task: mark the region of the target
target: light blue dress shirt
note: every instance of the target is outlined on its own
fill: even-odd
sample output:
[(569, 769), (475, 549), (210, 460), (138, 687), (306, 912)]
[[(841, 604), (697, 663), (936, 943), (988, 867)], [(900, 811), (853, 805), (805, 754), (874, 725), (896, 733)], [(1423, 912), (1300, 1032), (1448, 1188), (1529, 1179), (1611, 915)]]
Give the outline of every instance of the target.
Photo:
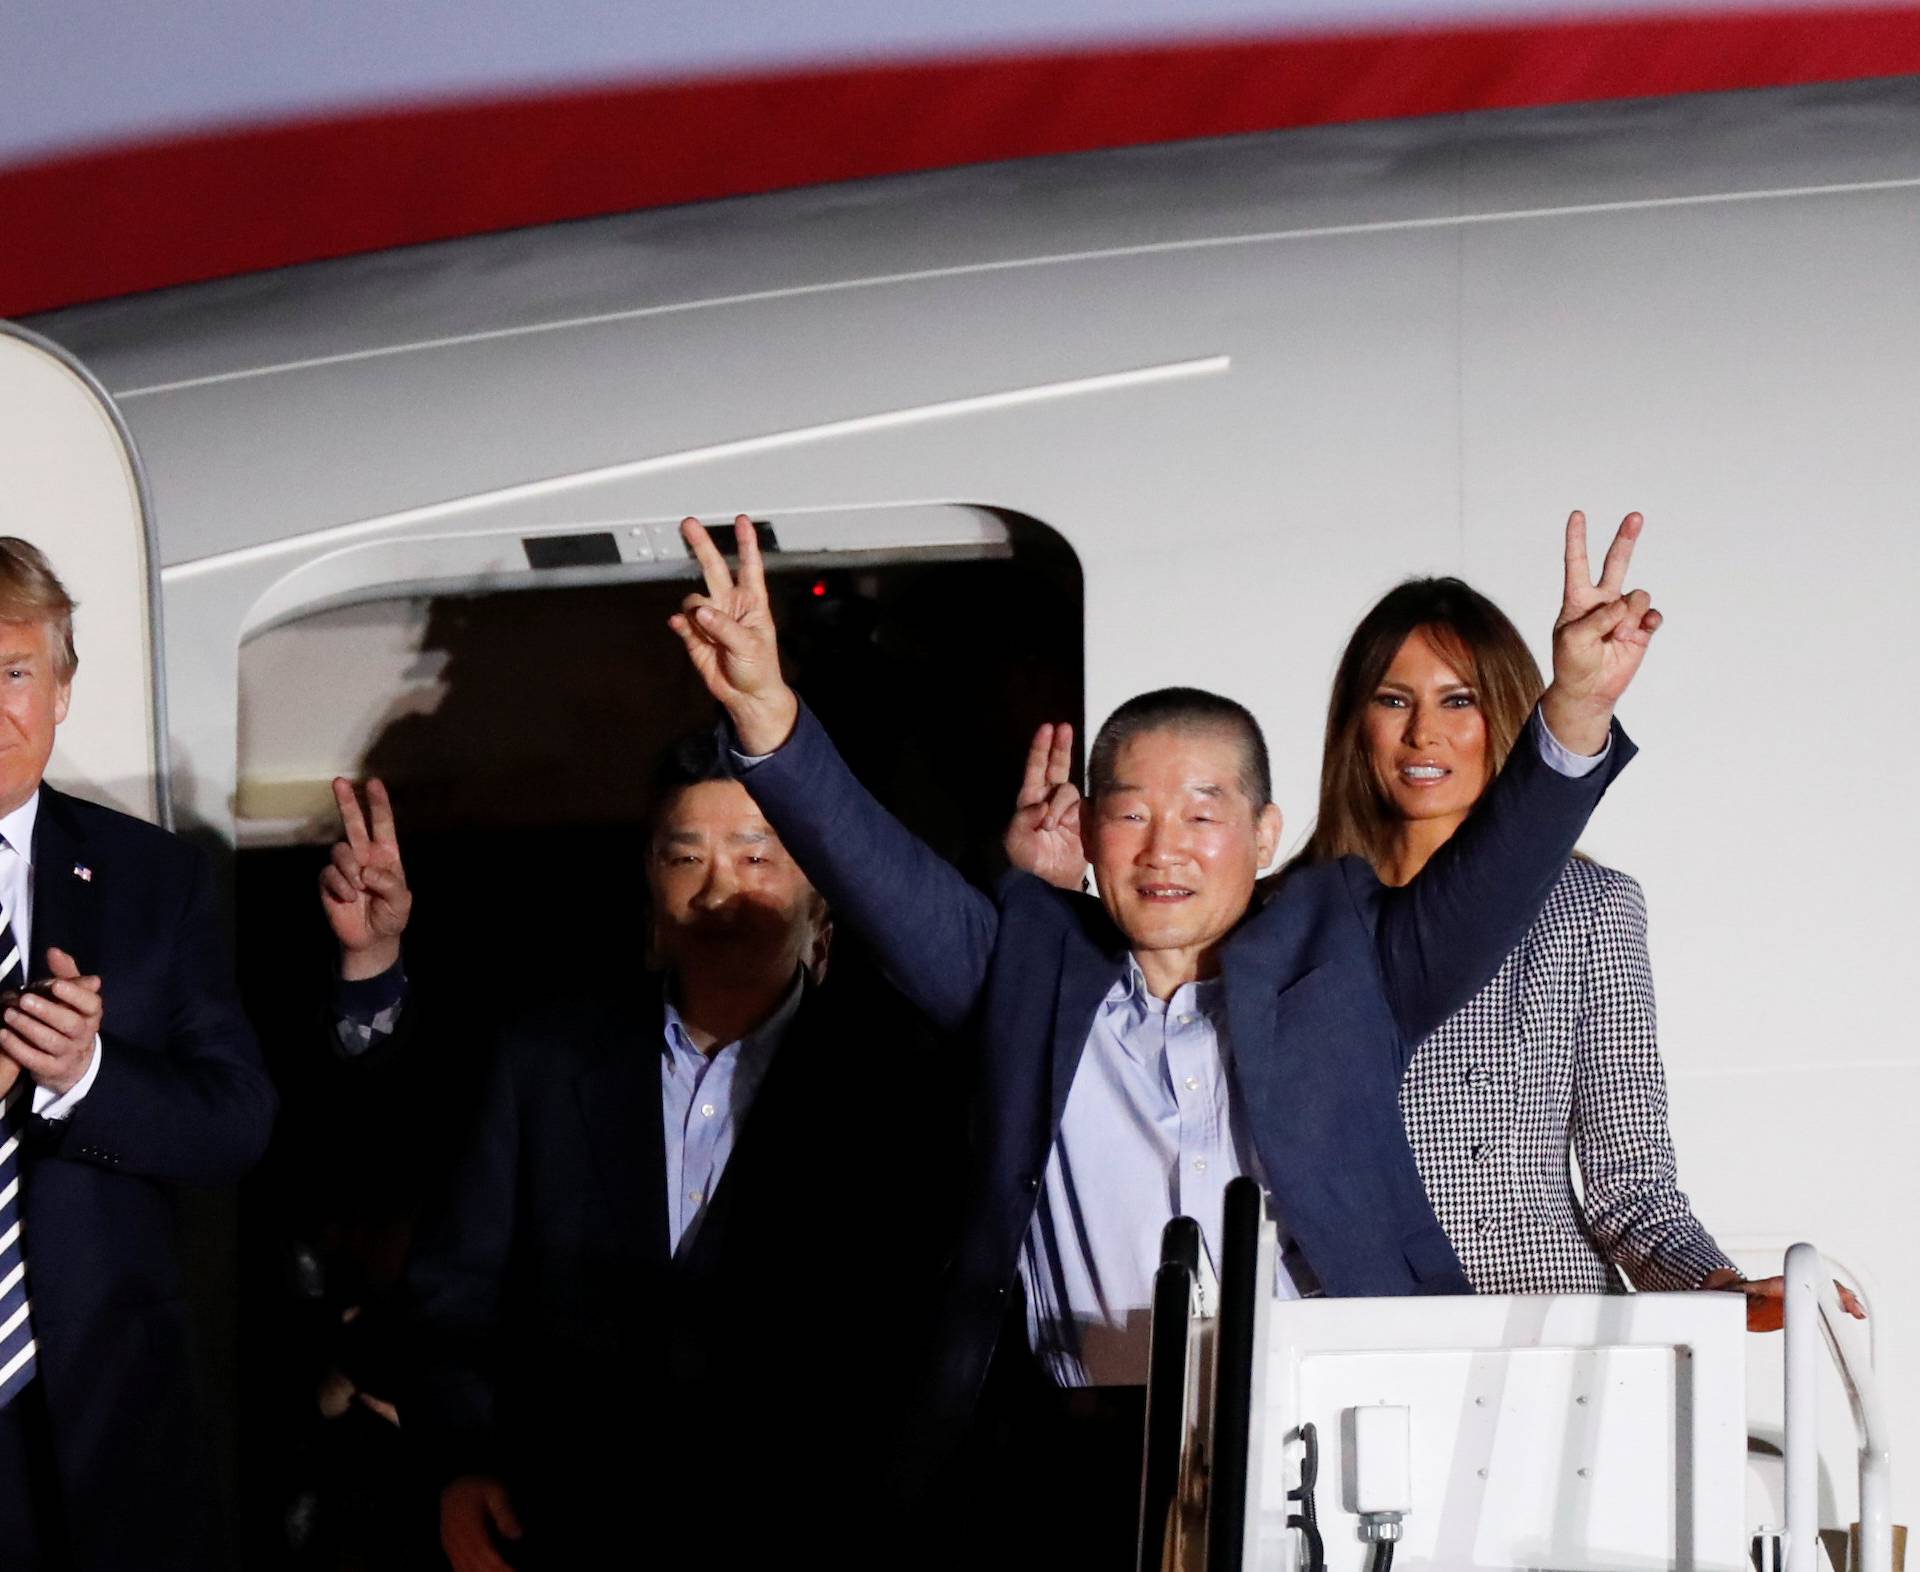
[[(1103, 1000), (1074, 1079), (1020, 1259), (1032, 1346), (1050, 1377), (1061, 1386), (1138, 1384), (1145, 1381), (1153, 1278), (1159, 1264), (1161, 1231), (1170, 1217), (1185, 1214), (1199, 1223), (1210, 1259), (1219, 1262), (1224, 1190), (1231, 1180), (1258, 1167), (1251, 1145), (1235, 1127), (1229, 1084), (1231, 1058), (1221, 979), (1186, 983), (1166, 1002), (1153, 996), (1136, 960), (1129, 954), (1126, 975)], [(1279, 1290), (1292, 1297), (1290, 1279)]]
[(707, 1055), (695, 1046), (675, 1005), (666, 1004), (661, 1063), (662, 1113), (665, 1142), (666, 1198), (670, 1251), (676, 1255), (694, 1239), (756, 1095), (799, 1006), (804, 981), (798, 976), (776, 1013), (748, 1035)]

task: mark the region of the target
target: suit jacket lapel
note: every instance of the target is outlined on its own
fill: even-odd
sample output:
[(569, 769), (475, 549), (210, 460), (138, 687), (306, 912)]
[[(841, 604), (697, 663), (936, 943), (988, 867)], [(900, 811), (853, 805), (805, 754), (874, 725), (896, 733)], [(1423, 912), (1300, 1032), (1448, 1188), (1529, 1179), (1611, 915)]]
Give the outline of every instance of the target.
[(761, 1171), (771, 1169), (776, 1177), (768, 1182), (788, 1185), (799, 1182), (797, 1174), (782, 1163), (779, 1148), (783, 1136), (804, 1118), (804, 1095), (815, 1055), (822, 1050), (819, 997), (809, 982), (798, 1008), (774, 1054), (744, 1119), (735, 1132), (731, 1154), (684, 1257), (688, 1269), (697, 1274), (709, 1270), (732, 1225), (733, 1214), (740, 1209), (742, 1192), (757, 1189)]
[(1253, 914), (1229, 940), (1221, 957), (1234, 1095), (1249, 1119), (1247, 1128), (1268, 1167), (1268, 1184), (1277, 1185), (1281, 1177), (1271, 1168), (1283, 1156), (1272, 1144), (1274, 1112), (1291, 1108), (1297, 1100), (1287, 1095), (1287, 1078), (1298, 1073), (1290, 1052), (1300, 1045), (1284, 1043), (1277, 1027), (1277, 998), (1312, 968), (1297, 935), (1280, 919), (1285, 915), (1271, 906)]
[(1227, 1021), (1235, 1076), (1244, 1082), (1263, 1077), (1277, 1068), (1280, 1046), (1273, 1028), (1273, 1009), (1274, 987), (1258, 977), (1248, 977), (1229, 971), (1224, 974)]
[(1058, 1132), (1072, 1083), (1100, 1004), (1125, 969), (1125, 948), (1105, 950), (1083, 931), (1070, 928), (1063, 933), (1060, 974), (1051, 1039), (1051, 1092), (1048, 1140)]
[(112, 868), (94, 869), (84, 835), (65, 795), (43, 784), (34, 830), (32, 854), (33, 911), (27, 973), (30, 979), (49, 976), (46, 954), (49, 947), (58, 947), (73, 956), (84, 973), (99, 964), (100, 891), (112, 881)]
[(576, 1076), (574, 1091), (587, 1130), (594, 1167), (605, 1186), (611, 1225), (621, 1236), (644, 1241), (644, 1259), (663, 1265), (668, 1258), (660, 1066), (662, 1018), (661, 997), (657, 983), (647, 991), (639, 1009), (608, 1018), (594, 1061)]

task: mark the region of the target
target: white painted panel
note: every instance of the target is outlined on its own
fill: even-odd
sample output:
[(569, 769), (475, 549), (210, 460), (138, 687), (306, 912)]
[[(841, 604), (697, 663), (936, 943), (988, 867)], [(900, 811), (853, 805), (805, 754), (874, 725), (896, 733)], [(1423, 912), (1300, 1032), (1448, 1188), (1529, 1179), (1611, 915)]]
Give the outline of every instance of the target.
[[(1650, 519), (1635, 571), (1671, 617), (1621, 718), (1646, 749), (1597, 817), (1586, 846), (1645, 884), (1681, 1180), (1701, 1217), (1754, 1273), (1777, 1273), (1785, 1246), (1808, 1237), (1877, 1291), (1883, 1368), (1894, 1394), (1920, 1391), (1914, 1341), (1899, 1318), (1920, 1296), (1908, 1199), (1920, 1186), (1920, 1154), (1908, 1133), (1920, 1088), (1920, 1053), (1904, 985), (1920, 929), (1909, 891), (1920, 866), (1910, 804), (1913, 744), (1889, 719), (1890, 697), (1920, 687), (1920, 653), (1903, 631), (1920, 569), (1920, 508), (1910, 431), (1920, 388), (1920, 193), (1901, 190), (1560, 218), (1467, 236), (1462, 298), (1469, 577), (1512, 606), (1535, 589), (1532, 540), (1543, 510), (1583, 502), (1597, 542), (1629, 506)], [(1837, 1522), (1846, 1522), (1853, 1491), (1850, 1428), (1836, 1388), (1821, 1427)], [(1754, 1385), (1756, 1426), (1779, 1427), (1777, 1348), (1761, 1345), (1774, 1373)], [(1912, 1457), (1920, 1436), (1911, 1402), (1892, 1403), (1896, 1456)]]
[[(1737, 1302), (1708, 1296), (1648, 1294), (1625, 1300), (1564, 1296), (1284, 1302), (1270, 1306), (1263, 1424), (1267, 1435), (1260, 1499), (1263, 1523), (1286, 1511), (1285, 1494), (1300, 1476), (1299, 1424), (1315, 1424), (1320, 1456), (1317, 1501), (1329, 1572), (1363, 1572), (1370, 1554), (1351, 1506), (1350, 1410), (1370, 1404), (1409, 1408), (1412, 1505), (1395, 1558), (1396, 1568), (1553, 1568), (1576, 1572), (1673, 1568), (1739, 1568), (1746, 1560), (1743, 1336)], [(1262, 1533), (1283, 1567), (1291, 1564), (1293, 1536)]]
[[(1517, 1349), (1492, 1354), (1465, 1350), (1311, 1355), (1300, 1361), (1301, 1411), (1342, 1417), (1362, 1402), (1408, 1406), (1413, 1507), (1396, 1560), (1408, 1565), (1582, 1569), (1673, 1565), (1676, 1557), (1675, 1433), (1680, 1394), (1673, 1348)], [(1359, 1569), (1365, 1558), (1357, 1538), (1337, 1519), (1328, 1566)], [(1322, 1430), (1340, 1492), (1351, 1488), (1352, 1464), (1333, 1443), (1340, 1430)], [(1329, 1507), (1341, 1497), (1329, 1488), (1322, 1497)]]
[(59, 729), (47, 776), (55, 785), (150, 819), (157, 816), (145, 526), (132, 456), (102, 397), (63, 357), (30, 340), (0, 330), (0, 532), (32, 540), (47, 556), (78, 605), (74, 635), (81, 660), (67, 719)]
[[(1685, 967), (1661, 967), (1669, 1060), (1688, 1070), (1799, 1062), (1810, 1044), (1834, 1045), (1837, 1057), (1912, 1062), (1917, 1047), (1881, 982), (1898, 972), (1920, 934), (1910, 907), (1882, 910), (1882, 893), (1920, 874), (1908, 769), (1887, 766), (1887, 696), (1920, 686), (1920, 643), (1898, 636), (1920, 576), (1920, 507), (1912, 445), (1913, 410), (1920, 409), (1920, 192), (1902, 191), (1552, 220), (1467, 238), (1466, 369), (1470, 571), (1496, 594), (1517, 601), (1536, 581), (1521, 545), (1555, 495), (1590, 507), (1597, 536), (1631, 505), (1651, 520), (1636, 572), (1672, 618), (1622, 716), (1650, 748), (1595, 830), (1592, 850), (1647, 875), (1658, 955), (1686, 956)], [(1786, 849), (1788, 826), (1822, 827), (1802, 853)], [(1726, 988), (1737, 976), (1772, 978), (1772, 987)]]
[[(162, 516), (179, 519), (195, 558), (402, 511), (674, 454), (727, 458), (727, 445), (886, 417), (1086, 379), (1153, 369), (1220, 354), (1221, 311), (1267, 284), (1267, 267), (1248, 271), (1218, 257), (1199, 264), (1157, 255), (1083, 266), (932, 280), (730, 305), (722, 318), (700, 312), (600, 323), (505, 341), (457, 344), (384, 362), (331, 364), (267, 381), (214, 384), (140, 402), (139, 429)], [(983, 482), (1003, 463), (1034, 468), (1042, 453), (972, 454)], [(1141, 316), (1144, 303), (1203, 284), (1190, 309)], [(249, 438), (203, 463), (207, 431), (244, 428)], [(1062, 289), (1080, 303), (1063, 311)], [(182, 561), (169, 544), (167, 566)]]

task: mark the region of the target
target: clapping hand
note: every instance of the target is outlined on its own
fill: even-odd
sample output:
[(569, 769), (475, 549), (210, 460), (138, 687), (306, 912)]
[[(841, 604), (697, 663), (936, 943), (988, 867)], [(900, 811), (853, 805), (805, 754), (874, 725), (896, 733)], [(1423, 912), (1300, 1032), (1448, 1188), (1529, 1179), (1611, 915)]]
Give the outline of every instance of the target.
[(683, 520), (682, 534), (704, 573), (705, 592), (688, 595), (668, 624), (684, 643), (692, 662), (712, 696), (726, 708), (743, 751), (752, 756), (772, 753), (785, 743), (798, 717), (798, 701), (780, 673), (777, 639), (757, 536), (749, 517), (740, 514), (735, 521), (739, 568), (737, 579), (706, 529), (694, 517)]
[(1564, 595), (1553, 637), (1553, 680), (1542, 700), (1542, 715), (1554, 735), (1574, 753), (1596, 755), (1605, 745), (1616, 703), (1632, 681), (1662, 620), (1646, 591), (1625, 589), (1626, 574), (1645, 521), (1638, 512), (1626, 515), (1604, 559), (1601, 578), (1594, 582), (1588, 565), (1586, 516), (1577, 510), (1570, 515), (1566, 530)]
[(62, 1096), (82, 1080), (91, 1064), (104, 1016), (102, 980), (98, 975), (83, 975), (73, 957), (59, 948), (48, 948), (49, 976), (5, 997), (0, 1040), (0, 1064), (9, 1067), (0, 1079), (0, 1090), (5, 1090), (23, 1070), (40, 1087)]
[(348, 980), (362, 980), (380, 975), (399, 960), (402, 935), (410, 917), (412, 897), (403, 866), (390, 799), (382, 782), (374, 778), (367, 783), (367, 810), (363, 813), (353, 782), (337, 777), (332, 784), (345, 839), (335, 845), (320, 878), (321, 904), (341, 949), (341, 976)]
[(1073, 734), (1070, 723), (1045, 723), (1037, 729), (1029, 752), (1014, 812), (1003, 837), (1003, 847), (1011, 865), (1060, 888), (1079, 891), (1087, 867), (1079, 829), (1081, 795), (1070, 782)]

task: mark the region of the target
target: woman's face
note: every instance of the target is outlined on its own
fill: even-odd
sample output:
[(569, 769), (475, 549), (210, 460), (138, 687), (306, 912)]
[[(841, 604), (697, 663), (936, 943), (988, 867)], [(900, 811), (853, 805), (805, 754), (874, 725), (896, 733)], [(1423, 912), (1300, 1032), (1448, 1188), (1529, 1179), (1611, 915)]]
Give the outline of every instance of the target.
[(1369, 700), (1362, 733), (1376, 775), (1398, 815), (1407, 820), (1461, 820), (1485, 788), (1489, 778), (1487, 728), (1476, 692), (1422, 630), (1416, 630), (1403, 642), (1383, 680)]

